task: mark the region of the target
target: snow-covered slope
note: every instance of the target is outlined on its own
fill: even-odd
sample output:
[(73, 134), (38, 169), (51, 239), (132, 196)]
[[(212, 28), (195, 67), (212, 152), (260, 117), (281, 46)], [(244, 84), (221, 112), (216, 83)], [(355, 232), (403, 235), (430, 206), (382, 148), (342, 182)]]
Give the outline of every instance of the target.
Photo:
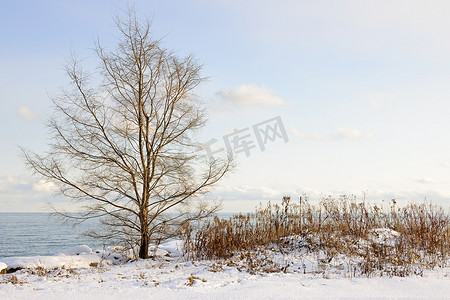
[[(0, 299), (139, 299), (143, 298), (162, 299), (276, 299), (315, 298), (431, 298), (444, 299), (450, 295), (450, 268), (437, 268), (423, 272), (423, 276), (358, 278), (350, 276), (346, 277), (339, 273), (339, 265), (334, 266), (338, 272), (334, 273), (331, 269), (327, 272), (314, 265), (312, 258), (304, 253), (297, 253), (290, 257), (270, 257), (275, 260), (293, 262), (286, 273), (269, 273), (259, 272), (252, 274), (237, 260), (187, 262), (179, 257), (181, 242), (174, 241), (162, 245), (157, 252), (158, 256), (151, 259), (118, 264), (100, 264), (96, 267), (89, 267), (90, 262), (111, 261), (107, 258), (118, 254), (119, 248), (110, 248), (99, 251), (92, 251), (84, 246), (68, 249), (54, 256), (27, 258), (13, 258), (5, 261), (18, 266), (33, 267), (40, 261), (41, 270), (23, 269), (11, 274), (0, 275)], [(307, 265), (307, 273), (302, 270), (301, 265)], [(387, 239), (391, 233), (386, 233)]]

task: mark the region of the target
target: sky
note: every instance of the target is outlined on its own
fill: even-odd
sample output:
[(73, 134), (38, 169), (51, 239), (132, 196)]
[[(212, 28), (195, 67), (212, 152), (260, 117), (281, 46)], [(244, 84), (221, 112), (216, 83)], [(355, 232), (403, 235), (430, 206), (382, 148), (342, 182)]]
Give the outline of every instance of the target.
[[(105, 47), (113, 47), (118, 35), (113, 18), (127, 10), (128, 5), (134, 5), (138, 18), (152, 18), (152, 34), (180, 56), (193, 54), (203, 66), (203, 75), (209, 79), (196, 91), (208, 107), (209, 121), (199, 137), (214, 150), (225, 149), (227, 139), (236, 152), (238, 167), (207, 198), (222, 200), (225, 212), (250, 211), (262, 201), (278, 202), (284, 194), (296, 198), (305, 193), (317, 201), (327, 195), (356, 194), (360, 200), (365, 194), (368, 201), (395, 200), (402, 203), (430, 201), (448, 207), (450, 203), (450, 60), (450, 1), (256, 1), (251, 0), (235, 1), (202, 0), (184, 1), (120, 1), (2, 0), (0, 4), (0, 141), (0, 211), (45, 211), (47, 201), (56, 201), (59, 206), (71, 207), (66, 201), (54, 197), (54, 187), (40, 178), (33, 176), (20, 155), (19, 146), (41, 153), (48, 149), (49, 133), (45, 124), (52, 113), (52, 98), (69, 82), (64, 72), (64, 65), (72, 51), (88, 66), (95, 66), (94, 44), (98, 38)], [(237, 148), (246, 143), (253, 148)]]

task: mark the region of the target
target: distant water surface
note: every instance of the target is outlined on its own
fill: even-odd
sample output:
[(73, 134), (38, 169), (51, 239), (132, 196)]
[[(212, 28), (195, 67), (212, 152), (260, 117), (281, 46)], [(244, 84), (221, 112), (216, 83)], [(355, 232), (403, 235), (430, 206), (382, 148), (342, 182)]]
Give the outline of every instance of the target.
[(82, 233), (87, 231), (97, 225), (98, 221), (91, 220), (74, 227), (69, 224), (63, 224), (59, 222), (54, 218), (51, 218), (49, 213), (0, 213), (0, 257), (23, 256), (48, 255), (53, 255), (67, 248), (78, 245), (85, 244), (94, 248), (102, 248), (102, 243), (82, 235)]
[[(89, 231), (99, 225), (98, 220), (90, 220), (74, 227), (72, 225), (59, 222), (54, 218), (50, 217), (49, 213), (0, 213), (0, 258), (4, 257), (23, 256), (53, 255), (73, 246), (85, 244), (94, 249), (100, 249), (104, 246), (102, 242), (82, 235), (82, 233)], [(233, 214), (219, 213), (218, 216), (225, 219)]]

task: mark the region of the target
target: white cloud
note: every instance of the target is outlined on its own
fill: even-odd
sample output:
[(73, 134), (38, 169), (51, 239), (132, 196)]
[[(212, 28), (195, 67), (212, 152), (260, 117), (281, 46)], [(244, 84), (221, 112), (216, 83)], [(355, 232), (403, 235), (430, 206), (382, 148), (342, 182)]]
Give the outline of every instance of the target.
[(217, 97), (218, 97), (223, 101), (231, 103), (238, 106), (252, 106), (269, 107), (285, 105), (288, 103), (280, 97), (275, 96), (273, 90), (269, 89), (264, 86), (259, 86), (255, 84), (249, 84), (247, 85), (242, 85), (235, 88), (229, 89), (223, 89), (216, 93)]
[(406, 205), (410, 203), (422, 203), (426, 200), (433, 203), (446, 206), (448, 205), (448, 200), (450, 195), (448, 192), (433, 190), (401, 190), (394, 192), (387, 191), (383, 190), (376, 190), (374, 191), (369, 191), (369, 200), (376, 202), (382, 200), (388, 201), (394, 199), (401, 205)]
[(27, 120), (36, 120), (40, 119), (39, 115), (32, 111), (32, 110), (25, 106), (21, 106), (17, 114), (19, 118)]
[(46, 180), (41, 180), (33, 184), (33, 190), (37, 191), (42, 192), (50, 193), (55, 191), (57, 187), (56, 186), (53, 182), (45, 181)]
[(17, 193), (26, 193), (31, 191), (32, 189), (32, 184), (27, 180), (25, 180), (11, 176), (4, 176), (0, 177), (0, 191), (2, 195)]
[(422, 178), (420, 178), (416, 180), (415, 181), (422, 184), (430, 184), (437, 183), (435, 179), (426, 177)]
[(355, 194), (357, 202), (362, 202), (365, 198), (365, 201), (371, 204), (384, 205), (388, 205), (392, 199), (396, 200), (397, 205), (404, 206), (410, 203), (422, 203), (425, 199), (434, 203), (446, 206), (448, 203), (449, 194), (433, 190), (424, 190), (422, 191), (413, 189), (409, 190), (388, 191), (380, 189), (365, 190), (365, 194), (359, 190), (343, 190), (339, 189), (321, 190), (304, 187), (301, 188), (293, 186), (281, 188), (281, 187), (276, 188), (264, 186), (252, 186), (244, 185), (240, 186), (226, 187), (217, 188), (206, 198), (210, 199), (221, 200), (227, 211), (232, 212), (247, 211), (252, 213), (259, 204), (266, 205), (268, 202), (280, 204), (283, 196), (287, 195), (291, 196), (291, 201), (298, 204), (299, 196), (306, 196), (310, 204), (318, 205), (320, 201), (329, 196), (338, 199), (342, 194), (351, 197)]
[(215, 198), (221, 200), (234, 200), (238, 201), (247, 200), (254, 200), (258, 201), (265, 200), (275, 200), (280, 199), (284, 195), (284, 191), (278, 190), (270, 187), (262, 186), (256, 186), (240, 185), (242, 186), (237, 186), (229, 187), (231, 186), (223, 187), (218, 187), (207, 197), (211, 198)]
[(368, 93), (365, 98), (368, 100), (375, 109), (381, 109), (386, 107), (390, 105), (395, 99), (394, 95), (390, 94), (378, 93)]
[(337, 137), (338, 139), (351, 140), (365, 140), (374, 138), (374, 135), (369, 133), (363, 133), (357, 129), (348, 129), (340, 127), (338, 128), (337, 129)]
[(43, 180), (37, 180), (31, 177), (23, 176), (2, 176), (0, 179), (0, 191), (1, 195), (0, 199), (9, 197), (33, 199), (40, 196), (44, 195), (48, 195), (54, 192), (56, 188), (56, 184)]
[(325, 135), (321, 134), (306, 134), (300, 131), (293, 127), (289, 128), (289, 133), (295, 137), (302, 139), (314, 140), (321, 141), (328, 139), (329, 137)]
[(322, 141), (330, 140), (334, 139), (343, 140), (367, 140), (371, 139), (375, 137), (372, 133), (364, 133), (357, 129), (348, 129), (340, 127), (337, 128), (337, 132), (334, 134), (319, 134), (315, 133), (311, 134), (307, 134), (300, 131), (293, 127), (289, 127), (289, 133), (295, 137), (300, 139), (304, 139)]
[(62, 198), (54, 198), (56, 190), (56, 185), (52, 183), (25, 175), (20, 176), (0, 176), (0, 211), (10, 212), (14, 211), (17, 212), (21, 211), (25, 212), (34, 211), (48, 211), (47, 203), (51, 199), (61, 201)]

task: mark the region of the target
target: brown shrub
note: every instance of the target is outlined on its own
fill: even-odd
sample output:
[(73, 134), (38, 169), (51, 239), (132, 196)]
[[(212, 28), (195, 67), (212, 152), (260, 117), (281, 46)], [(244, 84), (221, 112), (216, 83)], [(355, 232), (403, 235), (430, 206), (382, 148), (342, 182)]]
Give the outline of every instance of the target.
[[(432, 268), (437, 265), (446, 265), (449, 258), (450, 216), (443, 208), (430, 203), (410, 204), (402, 208), (398, 207), (394, 199), (387, 205), (370, 205), (364, 202), (357, 202), (355, 196), (344, 196), (336, 198), (330, 197), (323, 198), (318, 205), (311, 205), (306, 197), (302, 197), (295, 204), (288, 196), (284, 197), (281, 205), (270, 203), (264, 207), (260, 205), (254, 213), (235, 215), (228, 219), (221, 219), (217, 217), (202, 224), (198, 228), (184, 227), (185, 253), (187, 259), (227, 259), (236, 254), (246, 253), (262, 246), (271, 248), (275, 244), (277, 251), (286, 252), (301, 247), (314, 251), (322, 250), (330, 262), (337, 254), (344, 254), (351, 257), (363, 258), (358, 267), (362, 274), (370, 274), (382, 270), (388, 275), (400, 276), (420, 273), (419, 268)], [(374, 230), (378, 228), (389, 228), (401, 234), (389, 243), (373, 241)], [(287, 237), (299, 237), (302, 242), (298, 243), (298, 239), (287, 239)], [(255, 258), (248, 256), (250, 264), (254, 262)], [(362, 245), (359, 241), (365, 241)]]

